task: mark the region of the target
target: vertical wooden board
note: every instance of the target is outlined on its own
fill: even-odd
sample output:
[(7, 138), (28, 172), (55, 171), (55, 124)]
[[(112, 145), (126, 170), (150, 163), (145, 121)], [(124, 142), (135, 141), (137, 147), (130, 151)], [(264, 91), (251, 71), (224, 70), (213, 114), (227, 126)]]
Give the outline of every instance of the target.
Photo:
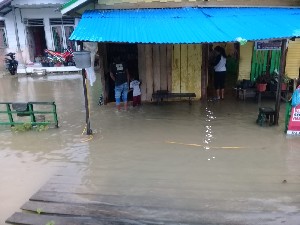
[[(98, 43), (99, 62), (99, 71), (101, 84), (100, 85), (100, 93), (99, 97), (102, 93), (103, 97), (104, 104), (107, 104), (108, 102), (108, 91), (109, 93), (108, 80), (110, 78), (106, 77), (105, 70), (105, 59), (107, 58), (106, 51), (106, 44), (102, 43)], [(97, 91), (98, 93), (98, 90)]]
[(141, 100), (144, 101), (146, 100), (146, 93), (147, 85), (145, 65), (146, 62), (145, 57), (145, 45), (141, 44), (138, 44), (138, 64), (139, 74), (139, 78), (141, 82)]
[(196, 97), (199, 98), (201, 95), (201, 67), (202, 61), (201, 63), (202, 57), (202, 52), (201, 45), (191, 44), (193, 45), (188, 45), (188, 66), (187, 71), (188, 69), (187, 75), (188, 73), (187, 79), (188, 77), (187, 84), (187, 92), (192, 92), (196, 93)]
[(200, 46), (201, 52), (201, 87), (200, 97), (202, 100), (206, 100), (208, 95), (208, 78), (209, 60), (209, 45), (207, 44), (203, 44)]
[[(196, 45), (194, 51), (195, 51), (194, 55), (195, 59), (195, 78), (194, 85), (195, 89), (194, 91), (196, 94), (196, 98), (200, 98), (201, 96), (201, 76), (202, 58), (202, 45), (198, 45), (200, 44)], [(207, 60), (207, 67), (209, 66)], [(208, 57), (208, 56), (209, 55), (205, 56)], [(207, 81), (208, 83), (208, 78)], [(208, 61), (208, 58), (207, 59)], [(208, 71), (208, 68), (207, 69)], [(208, 77), (208, 74), (207, 75)]]
[(225, 49), (227, 56), (229, 56), (233, 57), (234, 55), (235, 50), (234, 47), (233, 43), (226, 43)]
[(172, 91), (172, 70), (173, 60), (172, 62), (173, 58), (173, 45), (167, 45), (166, 50), (167, 51), (166, 62), (167, 66), (166, 64), (167, 81), (167, 85), (168, 91)]
[(153, 79), (154, 85), (154, 91), (160, 90), (160, 51), (159, 46), (158, 44), (154, 44), (153, 47), (153, 73), (154, 81)]
[(168, 89), (167, 82), (168, 84), (167, 67), (167, 46), (165, 45), (160, 45), (160, 89), (162, 90), (166, 90)]
[(173, 51), (172, 64), (172, 92), (180, 92), (180, 78), (181, 70), (180, 72), (181, 66), (181, 45), (174, 45)]
[(181, 69), (180, 76), (180, 92), (188, 92), (188, 85), (189, 81), (188, 74), (188, 45), (186, 44), (182, 45), (181, 46), (181, 62), (180, 71)]
[(195, 59), (193, 57), (193, 44), (189, 44), (188, 46), (187, 44), (187, 69), (186, 67), (187, 73), (185, 85), (185, 91), (183, 92), (192, 92), (193, 86), (192, 88), (192, 83), (195, 71)]
[(255, 78), (254, 77), (254, 75), (252, 78), (251, 63), (253, 52), (253, 42), (247, 42), (247, 44), (245, 45), (240, 45), (240, 50), (239, 65), (239, 69), (238, 80), (246, 79), (250, 79), (250, 76), (249, 76), (251, 73), (251, 79)]
[(146, 99), (147, 101), (151, 101), (152, 97), (153, 89), (153, 62), (152, 45), (148, 44), (145, 47), (145, 58), (146, 64), (145, 62), (146, 78)]
[(291, 41), (291, 39), (288, 44), (288, 50), (286, 60), (285, 73), (291, 78), (298, 78), (299, 74), (300, 62), (300, 53), (299, 55), (300, 49), (300, 38), (296, 38), (295, 41)]
[(104, 72), (107, 73), (108, 73), (110, 69), (110, 65), (108, 65), (108, 61), (107, 57), (108, 59), (107, 55), (108, 56), (107, 52), (108, 44), (104, 44), (103, 51), (104, 59), (103, 57), (103, 62)]

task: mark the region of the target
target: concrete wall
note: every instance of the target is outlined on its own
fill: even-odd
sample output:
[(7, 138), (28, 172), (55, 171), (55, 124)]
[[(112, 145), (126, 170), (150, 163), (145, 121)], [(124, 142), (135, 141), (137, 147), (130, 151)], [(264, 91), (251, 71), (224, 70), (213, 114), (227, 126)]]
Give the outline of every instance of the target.
[(22, 6), (30, 5), (49, 4), (63, 4), (69, 1), (67, 0), (15, 0), (11, 3), (14, 5), (24, 5)]
[[(44, 23), (45, 35), (47, 46), (48, 49), (53, 49), (53, 41), (51, 33), (50, 25), (49, 20), (51, 18), (60, 18), (62, 17), (61, 13), (56, 10), (56, 8), (42, 8), (44, 9), (32, 8), (33, 9), (28, 8), (22, 9), (16, 8), (15, 12), (16, 16), (18, 32), (19, 39), (22, 56), (17, 54), (17, 60), (25, 62), (29, 62), (29, 57), (26, 32), (26, 26), (22, 22), (24, 18), (31, 19), (44, 19)], [(6, 29), (7, 33), (8, 43), (8, 47), (7, 52), (17, 52), (18, 50), (16, 35), (15, 30), (13, 13), (11, 12), (5, 16)]]

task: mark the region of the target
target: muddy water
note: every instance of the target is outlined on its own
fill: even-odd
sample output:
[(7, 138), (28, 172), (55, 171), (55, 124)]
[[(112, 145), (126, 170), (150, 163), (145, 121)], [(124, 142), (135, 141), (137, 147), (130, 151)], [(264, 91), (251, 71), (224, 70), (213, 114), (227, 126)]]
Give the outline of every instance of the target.
[[(287, 139), (283, 132), (283, 104), (281, 114), (280, 125), (273, 127), (260, 127), (255, 124), (258, 108), (257, 103), (250, 101), (243, 102), (227, 99), (220, 102), (210, 102), (206, 104), (195, 102), (190, 106), (185, 102), (156, 105), (146, 104), (139, 108), (130, 108), (128, 112), (116, 112), (113, 104), (106, 106), (97, 106), (99, 83), (89, 90), (90, 95), (91, 125), (95, 136), (90, 140), (82, 134), (85, 115), (80, 76), (67, 75), (67, 76), (50, 76), (46, 79), (42, 78), (17, 78), (5, 77), (1, 79), (0, 101), (55, 101), (57, 105), (60, 128), (41, 132), (12, 133), (8, 127), (0, 127), (0, 140), (1, 144), (0, 155), (1, 164), (0, 189), (0, 224), (13, 213), (53, 175), (65, 170), (72, 182), (82, 184), (81, 189), (76, 191), (120, 196), (118, 204), (140, 205), (160, 207), (191, 211), (188, 218), (180, 218), (188, 222), (205, 221), (212, 224), (230, 222), (234, 224), (300, 224), (300, 138)], [(264, 105), (274, 105), (273, 101), (263, 101)], [(152, 215), (154, 219), (164, 216), (160, 215)]]

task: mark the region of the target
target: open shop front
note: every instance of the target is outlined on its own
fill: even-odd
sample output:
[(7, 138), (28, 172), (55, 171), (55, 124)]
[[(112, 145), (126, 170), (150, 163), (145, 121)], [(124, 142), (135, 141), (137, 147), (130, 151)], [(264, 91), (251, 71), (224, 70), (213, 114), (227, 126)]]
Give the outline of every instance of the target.
[[(281, 76), (281, 97), (286, 98), (289, 93), (293, 91), (294, 83), (293, 78), (298, 78), (298, 73), (289, 75), (285, 71), (287, 62), (286, 60), (286, 56), (289, 56), (288, 48), (282, 49), (282, 40), (267, 40), (265, 41), (260, 41), (252, 42), (252, 49), (250, 53), (251, 55), (251, 59), (249, 59), (249, 69), (250, 77), (240, 77), (238, 86), (241, 90), (238, 97), (245, 100), (247, 98), (256, 97), (259, 102), (260, 97), (266, 98), (275, 99), (277, 93), (279, 74), (281, 67), (281, 62), (283, 69)], [(288, 40), (287, 39), (287, 44), (294, 41)]]
[[(139, 77), (146, 81), (141, 89), (147, 92), (142, 94), (144, 101), (151, 101), (153, 92), (164, 84), (171, 91), (178, 90), (184, 92), (193, 86), (199, 94), (198, 98), (207, 99), (208, 95), (207, 91), (209, 66), (209, 45), (216, 43), (235, 43), (238, 47), (240, 40), (280, 40), (280, 41), (300, 36), (295, 30), (300, 30), (300, 25), (296, 22), (299, 18), (299, 9), (282, 8), (188, 8), (172, 8), (168, 9), (141, 9), (119, 10), (102, 10), (86, 11), (82, 16), (81, 20), (70, 37), (71, 40), (96, 42), (100, 44), (117, 43), (138, 44), (138, 65)], [(165, 59), (166, 70), (161, 66), (154, 66), (158, 56), (165, 55), (158, 59)], [(280, 57), (280, 76), (283, 72), (285, 57)], [(168, 79), (157, 78), (158, 73), (167, 75)], [(107, 27), (107, 29), (95, 28), (95, 23)], [(271, 67), (272, 57), (263, 64)], [(114, 24), (118, 24), (123, 29), (114, 29)], [(159, 49), (166, 44), (166, 52)], [(279, 15), (284, 18), (284, 22), (278, 20)], [(259, 57), (265, 57), (274, 54), (269, 53)], [(245, 59), (240, 57), (239, 64)], [(228, 26), (223, 24), (231, 24), (229, 31)], [(180, 73), (179, 80), (175, 75)], [(251, 65), (251, 58), (247, 63)], [(161, 73), (164, 69), (167, 73)], [(251, 16), (254, 12), (256, 17)], [(241, 71), (239, 65), (239, 75)], [(188, 71), (196, 71), (191, 73)]]

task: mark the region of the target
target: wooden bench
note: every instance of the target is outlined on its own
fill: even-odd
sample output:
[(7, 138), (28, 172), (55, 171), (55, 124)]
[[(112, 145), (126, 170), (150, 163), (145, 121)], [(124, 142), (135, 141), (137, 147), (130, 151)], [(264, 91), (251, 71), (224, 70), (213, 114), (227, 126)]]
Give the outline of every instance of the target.
[(235, 94), (237, 99), (246, 100), (246, 98), (255, 98), (256, 94), (256, 88), (246, 88), (246, 89), (235, 87), (234, 90), (235, 90)]
[(152, 98), (158, 103), (163, 101), (163, 99), (176, 98), (188, 98), (189, 102), (190, 105), (191, 103), (191, 98), (197, 97), (195, 93), (172, 93), (164, 90), (160, 90), (158, 91), (157, 91), (152, 94)]

